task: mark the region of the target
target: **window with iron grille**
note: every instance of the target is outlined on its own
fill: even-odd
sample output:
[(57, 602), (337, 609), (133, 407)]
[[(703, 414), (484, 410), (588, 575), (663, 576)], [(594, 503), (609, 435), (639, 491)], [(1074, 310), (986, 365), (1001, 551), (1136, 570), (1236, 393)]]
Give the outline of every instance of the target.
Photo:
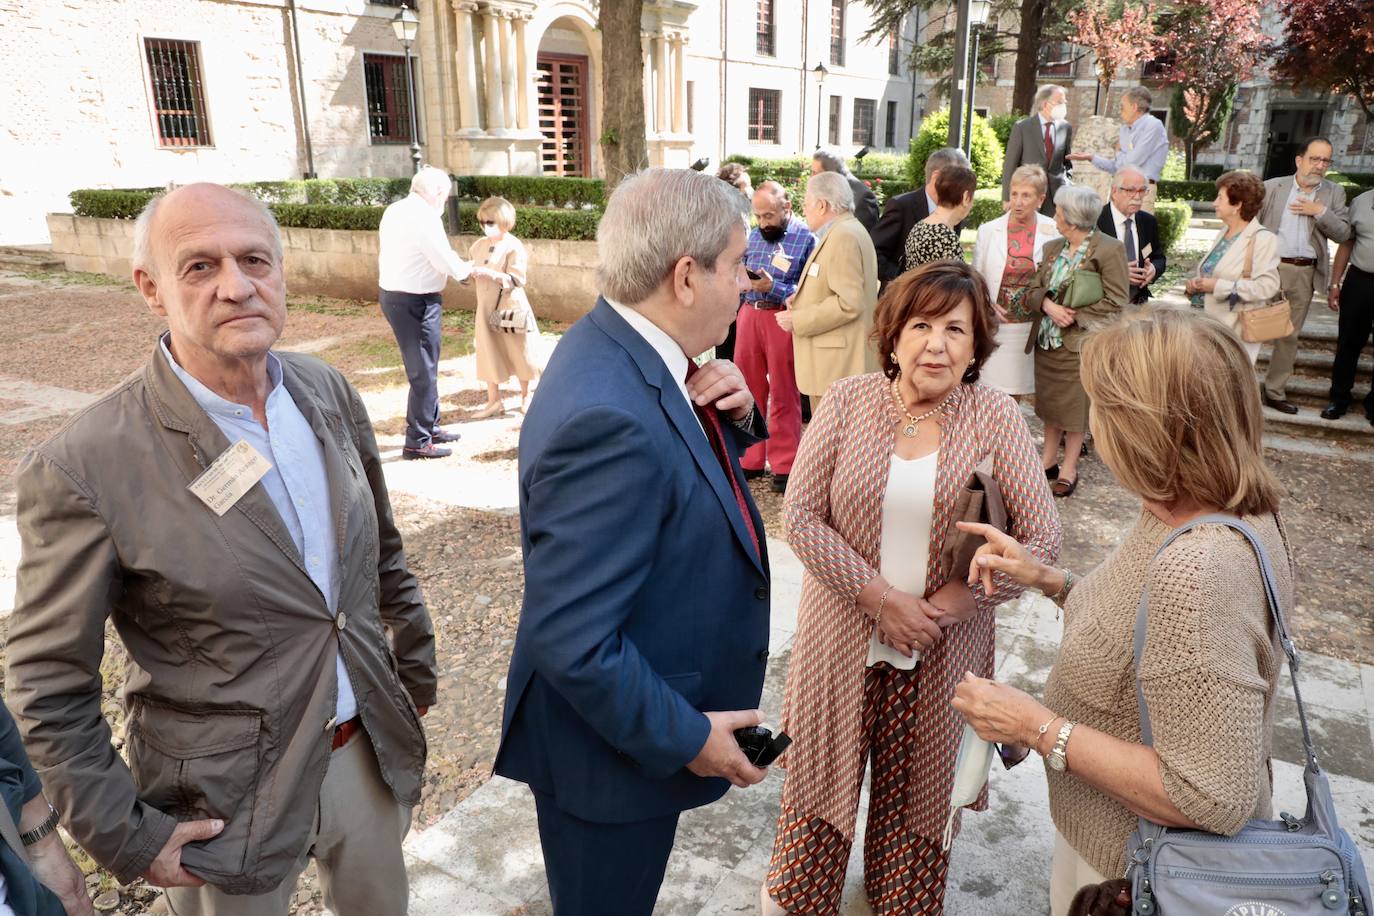
[(829, 99), (828, 143), (833, 147), (839, 145), (840, 124), (842, 101), (841, 96), (833, 95)]
[(757, 0), (756, 21), (756, 54), (771, 56), (775, 56), (775, 0)]
[(831, 7), (831, 29), (830, 52), (831, 64), (835, 66), (845, 66), (845, 0), (832, 0)]
[(202, 147), (211, 145), (197, 42), (148, 38), (145, 44), (159, 144), (164, 147)]
[(411, 142), (410, 102), (412, 95), (406, 84), (405, 58), (400, 55), (364, 54), (363, 59), (368, 115), (369, 135), (373, 144), (406, 143)]
[(893, 149), (896, 145), (897, 102), (890, 99), (886, 104), (885, 139), (885, 146)]
[(778, 144), (780, 99), (780, 90), (774, 90), (751, 88), (749, 92), (749, 113), (748, 132), (749, 142), (761, 144)]
[(1168, 50), (1142, 63), (1141, 81), (1154, 81), (1167, 79), (1176, 61), (1176, 53), (1172, 50)]
[(874, 145), (875, 113), (876, 101), (871, 99), (855, 99), (853, 106), (853, 117), (851, 142), (856, 145)]
[(888, 37), (888, 75), (900, 75), (900, 25), (894, 23)]
[(1070, 43), (1061, 41), (1044, 44), (1040, 51), (1038, 70), (1038, 75), (1042, 77), (1072, 77), (1074, 72), (1073, 48)]

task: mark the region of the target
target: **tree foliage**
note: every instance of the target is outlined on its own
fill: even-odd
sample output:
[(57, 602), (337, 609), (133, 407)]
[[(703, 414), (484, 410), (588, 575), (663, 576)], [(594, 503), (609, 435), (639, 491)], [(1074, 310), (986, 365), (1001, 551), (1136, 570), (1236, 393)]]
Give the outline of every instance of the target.
[(1296, 88), (1327, 90), (1352, 97), (1370, 120), (1374, 122), (1374, 0), (1288, 0), (1284, 7), (1287, 18), (1283, 40), (1278, 50), (1273, 72), (1275, 80), (1288, 82)]
[(1097, 78), (1101, 89), (1100, 97), (1106, 99), (1118, 71), (1132, 67), (1153, 56), (1158, 43), (1154, 30), (1155, 9), (1148, 0), (1142, 4), (1129, 3), (1124, 0), (1085, 0), (1084, 4), (1069, 14), (1068, 19), (1074, 30), (1070, 40), (1076, 44), (1091, 49), (1096, 59)]
[[(972, 125), (971, 160), (980, 187), (991, 187), (1000, 184), (1004, 154), (1002, 145), (986, 119), (975, 112)], [(949, 110), (946, 108), (929, 115), (923, 121), (919, 132), (911, 141), (906, 180), (914, 187), (924, 184), (924, 170), (926, 159), (937, 150), (946, 147), (949, 125)]]

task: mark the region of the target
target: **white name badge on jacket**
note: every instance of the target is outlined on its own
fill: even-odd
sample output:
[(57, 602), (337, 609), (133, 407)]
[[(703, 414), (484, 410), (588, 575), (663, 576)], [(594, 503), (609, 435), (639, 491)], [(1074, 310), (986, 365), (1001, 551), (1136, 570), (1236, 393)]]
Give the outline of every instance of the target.
[(773, 266), (785, 273), (791, 268), (791, 260), (780, 252), (773, 256), (771, 262)]
[(245, 440), (239, 440), (221, 455), (200, 475), (188, 485), (188, 489), (218, 516), (222, 516), (255, 484), (271, 469), (272, 464)]
[(808, 276), (813, 277), (819, 277), (820, 269), (818, 264), (813, 263), (807, 272)]

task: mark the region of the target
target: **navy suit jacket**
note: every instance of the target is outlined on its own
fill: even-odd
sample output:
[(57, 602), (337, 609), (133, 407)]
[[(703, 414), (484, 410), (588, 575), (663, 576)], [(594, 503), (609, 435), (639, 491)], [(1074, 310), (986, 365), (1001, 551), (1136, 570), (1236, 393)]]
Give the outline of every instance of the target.
[[(1167, 267), (1167, 255), (1160, 243), (1156, 216), (1142, 210), (1134, 216), (1137, 252), (1145, 250), (1148, 245), (1150, 252), (1146, 259), (1152, 263), (1155, 269), (1156, 277), (1162, 276)], [(1105, 235), (1116, 238), (1116, 230), (1110, 202), (1103, 207), (1099, 217), (1098, 226)], [(1150, 298), (1151, 292), (1149, 286), (1142, 288), (1131, 287), (1133, 305), (1144, 302)]]
[[(710, 734), (704, 711), (754, 709), (760, 701), (769, 639), (769, 576), (765, 543), (753, 548), (731, 488), (694, 414), (657, 351), (601, 299), (592, 313), (571, 328), (556, 348), (523, 424), (519, 452), (521, 522), (525, 568), (524, 602), (509, 673), (502, 736), (494, 771), (554, 797), (559, 809), (587, 821), (625, 823), (659, 817), (715, 801), (729, 788), (725, 779), (698, 777), (685, 769)], [(737, 462), (741, 450), (767, 434), (758, 418), (750, 435), (723, 421), (732, 472), (746, 496), (755, 531), (765, 532)]]

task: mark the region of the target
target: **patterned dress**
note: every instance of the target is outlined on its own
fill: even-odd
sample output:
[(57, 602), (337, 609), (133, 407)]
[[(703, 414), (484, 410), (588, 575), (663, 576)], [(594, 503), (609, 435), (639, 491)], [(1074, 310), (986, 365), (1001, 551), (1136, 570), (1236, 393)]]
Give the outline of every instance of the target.
[(942, 223), (919, 222), (912, 227), (905, 244), (905, 263), (908, 271), (926, 263), (943, 260), (964, 260), (964, 255), (957, 231)]
[[(781, 725), (795, 740), (782, 762), (787, 774), (768, 882), (769, 895), (789, 911), (824, 916), (838, 912), (844, 873), (855, 831), (857, 805), (870, 748), (874, 774), (865, 843), (865, 882), (870, 902), (878, 914), (939, 913), (949, 857), (940, 840), (949, 817), (954, 765), (964, 722), (949, 703), (966, 669), (990, 678), (993, 670), (995, 607), (1019, 593), (1020, 588), (998, 574), (992, 596), (973, 586), (980, 613), (947, 631), (911, 672), (865, 665), (874, 624), (856, 605), (858, 594), (879, 569), (881, 518), (897, 416), (884, 375), (872, 373), (835, 382), (817, 409), (792, 469), (785, 504), (785, 535), (805, 567), (797, 634), (786, 685)], [(1015, 402), (1005, 394), (977, 385), (960, 385), (944, 413), (928, 557), (912, 559), (927, 564), (927, 594), (944, 585), (939, 558), (956, 496), (978, 463), (989, 455), (1011, 519), (1011, 534), (1044, 563), (1056, 562), (1061, 542), (1061, 525), (1030, 432)]]
[(1021, 226), (1008, 221), (1006, 258), (998, 292), (997, 303), (1010, 317), (1000, 322), (996, 334), (998, 346), (984, 363), (980, 376), (983, 383), (1012, 395), (1026, 395), (1034, 392), (1034, 373), (1033, 356), (1024, 352), (1024, 346), (1034, 314), (1026, 305), (1026, 294), (1039, 269), (1035, 259), (1036, 224)]

